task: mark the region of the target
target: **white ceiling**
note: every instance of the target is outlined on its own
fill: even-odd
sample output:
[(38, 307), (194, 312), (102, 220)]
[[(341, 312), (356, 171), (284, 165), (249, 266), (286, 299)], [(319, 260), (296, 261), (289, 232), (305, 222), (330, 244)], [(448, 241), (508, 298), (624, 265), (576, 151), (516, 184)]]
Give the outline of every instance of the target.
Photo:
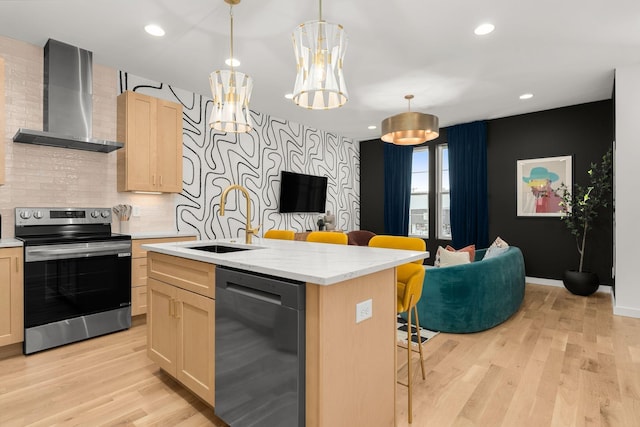
[[(318, 0), (244, 0), (234, 8), (234, 51), (243, 64), (237, 68), (255, 78), (251, 109), (356, 139), (379, 138), (379, 130), (367, 130), (368, 125), (378, 125), (387, 117), (407, 110), (404, 94), (415, 94), (411, 109), (438, 115), (442, 126), (512, 115), (611, 98), (615, 67), (640, 63), (640, 1), (636, 0), (438, 0), (323, 0), (323, 19), (343, 25), (349, 39), (343, 68), (350, 98), (343, 108), (325, 111), (304, 110), (282, 96), (293, 89), (296, 68), (290, 34), (297, 24), (318, 18)], [(216, 69), (227, 68), (223, 60), (229, 56), (229, 6), (221, 0), (0, 0), (0, 34), (43, 47), (48, 37), (93, 51), (95, 62), (211, 97), (207, 75)], [(142, 28), (149, 23), (159, 23), (168, 33), (162, 39), (149, 36)], [(497, 29), (483, 38), (473, 34), (477, 24), (490, 21)], [(518, 96), (529, 91), (536, 96), (524, 102)]]

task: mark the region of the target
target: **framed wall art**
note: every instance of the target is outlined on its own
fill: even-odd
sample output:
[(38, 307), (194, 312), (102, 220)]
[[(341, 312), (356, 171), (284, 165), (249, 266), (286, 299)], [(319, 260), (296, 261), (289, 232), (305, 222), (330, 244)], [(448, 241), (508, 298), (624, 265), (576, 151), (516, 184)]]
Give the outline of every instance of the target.
[(521, 160), (517, 160), (517, 217), (559, 217), (563, 215), (563, 209), (561, 205), (562, 198), (559, 189), (563, 182), (570, 190), (572, 187), (572, 156), (553, 157)]

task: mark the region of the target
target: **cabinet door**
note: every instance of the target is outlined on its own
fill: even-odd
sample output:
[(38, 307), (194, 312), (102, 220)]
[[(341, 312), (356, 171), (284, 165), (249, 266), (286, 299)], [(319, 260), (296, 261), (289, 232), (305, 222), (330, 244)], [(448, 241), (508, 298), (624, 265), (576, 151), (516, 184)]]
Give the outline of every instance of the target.
[(214, 335), (215, 313), (214, 300), (182, 289), (177, 289), (177, 298), (180, 302), (177, 314), (178, 322), (177, 338), (178, 342), (177, 371), (177, 379), (206, 402), (214, 407), (214, 347), (215, 339)]
[(147, 286), (147, 354), (149, 358), (155, 362), (163, 369), (175, 377), (176, 376), (177, 356), (177, 349), (175, 312), (179, 309), (177, 300), (175, 299), (176, 293), (176, 288), (153, 279), (149, 278)]
[(8, 249), (0, 249), (0, 346), (17, 343), (23, 341), (24, 332), (23, 321), (23, 286), (22, 263), (22, 248), (12, 248)]
[(183, 152), (182, 147), (182, 106), (179, 104), (158, 99), (157, 104), (158, 125), (156, 142), (157, 144), (157, 190), (164, 192), (182, 192), (182, 167), (183, 163), (182, 156)]
[(118, 137), (126, 146), (118, 152), (118, 191), (125, 191), (137, 190), (142, 191), (157, 191), (156, 160), (157, 114), (157, 103), (155, 98), (134, 92), (128, 91), (118, 96)]

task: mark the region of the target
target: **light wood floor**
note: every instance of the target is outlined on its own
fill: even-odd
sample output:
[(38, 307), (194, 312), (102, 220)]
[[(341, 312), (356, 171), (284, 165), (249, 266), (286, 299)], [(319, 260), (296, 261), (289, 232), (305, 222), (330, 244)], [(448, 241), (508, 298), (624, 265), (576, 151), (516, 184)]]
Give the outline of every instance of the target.
[[(440, 334), (425, 345), (427, 380), (422, 382), (417, 364), (414, 394), (414, 427), (476, 426), (482, 427), (559, 426), (640, 426), (640, 320), (613, 316), (609, 295), (597, 294), (588, 298), (573, 296), (561, 288), (528, 285), (522, 309), (504, 324), (485, 332), (464, 335)], [(0, 356), (0, 426), (96, 426), (133, 425), (200, 426), (223, 425), (206, 406), (163, 373), (145, 357), (145, 328), (142, 324), (127, 331), (31, 355)], [(406, 388), (397, 386), (397, 418), (399, 427), (408, 426), (406, 415)]]

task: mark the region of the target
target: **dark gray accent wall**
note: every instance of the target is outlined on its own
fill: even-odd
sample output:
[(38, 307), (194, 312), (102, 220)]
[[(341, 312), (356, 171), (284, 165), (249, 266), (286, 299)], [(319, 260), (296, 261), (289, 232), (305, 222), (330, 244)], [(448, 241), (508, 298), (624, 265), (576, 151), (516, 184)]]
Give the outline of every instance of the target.
[[(603, 154), (612, 146), (614, 133), (613, 104), (611, 100), (607, 100), (488, 121), (488, 146), (489, 226), (490, 239), (500, 236), (510, 244), (520, 247), (524, 256), (527, 276), (555, 279), (561, 279), (565, 269), (577, 269), (579, 260), (575, 239), (570, 234), (559, 218), (533, 218), (516, 216), (515, 196), (516, 192), (516, 160), (569, 155), (573, 156), (574, 182), (585, 184), (590, 163), (599, 163)], [(611, 271), (613, 263), (613, 207), (602, 212), (595, 228), (590, 234), (585, 257), (585, 269), (598, 273), (602, 284), (612, 284)]]
[(360, 181), (360, 228), (364, 230), (368, 230), (378, 234), (384, 234), (384, 175), (383, 142), (380, 140), (372, 140), (360, 142), (360, 150), (361, 162), (360, 167), (361, 179), (364, 178), (367, 182)]
[[(525, 218), (516, 216), (516, 160), (569, 155), (573, 156), (574, 182), (585, 183), (590, 162), (597, 163), (612, 144), (614, 132), (613, 104), (610, 100), (596, 102), (491, 120), (487, 120), (488, 128), (487, 152), (488, 158), (489, 232), (490, 242), (498, 235), (512, 245), (520, 247), (524, 255), (527, 276), (561, 280), (564, 270), (577, 268), (579, 259), (575, 241), (559, 218)], [(361, 228), (380, 233), (384, 231), (383, 205), (384, 201), (383, 142), (379, 140), (361, 142)], [(611, 271), (613, 263), (613, 208), (602, 211), (595, 230), (591, 232), (585, 257), (585, 268), (597, 273), (603, 284), (612, 284)], [(433, 235), (427, 241), (427, 248), (433, 256), (426, 262), (432, 264), (437, 247), (449, 242), (435, 240)], [(441, 136), (428, 144), (446, 143), (446, 129), (441, 129)], [(435, 224), (433, 208), (429, 223)], [(430, 206), (435, 206), (435, 199), (431, 196)], [(435, 166), (432, 162), (430, 169), (435, 172)], [(436, 179), (432, 171), (431, 180)]]

